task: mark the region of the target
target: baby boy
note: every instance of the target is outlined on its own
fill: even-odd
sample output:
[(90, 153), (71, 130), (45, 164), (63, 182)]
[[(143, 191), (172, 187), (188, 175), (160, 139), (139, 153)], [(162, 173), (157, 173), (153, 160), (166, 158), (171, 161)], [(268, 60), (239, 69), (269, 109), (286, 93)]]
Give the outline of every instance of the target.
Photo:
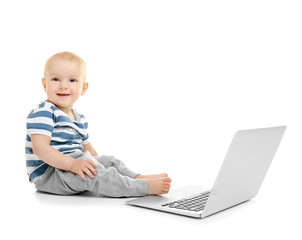
[(47, 100), (41, 103), (34, 109), (30, 113), (27, 118), (27, 130), (25, 151), (26, 153), (26, 166), (30, 181), (33, 182), (38, 190), (51, 193), (65, 195), (74, 194), (86, 191), (91, 191), (101, 196), (116, 197), (120, 197), (141, 196), (153, 194), (164, 194), (169, 192), (171, 185), (171, 178), (165, 173), (150, 175), (141, 175), (129, 169), (122, 161), (110, 156), (98, 156), (97, 152), (89, 140), (88, 129), (88, 124), (84, 116), (76, 111), (73, 107), (78, 98), (85, 94), (89, 86), (86, 80), (86, 63), (78, 56), (69, 52), (61, 52), (50, 57), (45, 64), (44, 76), (42, 83), (47, 96)]

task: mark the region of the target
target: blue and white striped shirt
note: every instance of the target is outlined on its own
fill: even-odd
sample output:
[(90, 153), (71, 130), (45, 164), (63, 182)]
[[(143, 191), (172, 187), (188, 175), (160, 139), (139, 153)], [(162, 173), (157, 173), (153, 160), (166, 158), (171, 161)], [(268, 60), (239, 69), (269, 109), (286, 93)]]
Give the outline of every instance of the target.
[(76, 121), (71, 120), (64, 112), (56, 107), (52, 102), (44, 101), (31, 111), (26, 120), (27, 126), (27, 131), (25, 148), (27, 172), (29, 176), (29, 180), (34, 182), (38, 179), (45, 173), (49, 166), (35, 155), (33, 152), (31, 140), (31, 134), (40, 134), (48, 136), (51, 138), (50, 145), (62, 153), (68, 155), (77, 152), (82, 152), (83, 146), (89, 142), (87, 129), (88, 127), (88, 123), (83, 115), (79, 114), (76, 110), (72, 109), (74, 115), (76, 119)]

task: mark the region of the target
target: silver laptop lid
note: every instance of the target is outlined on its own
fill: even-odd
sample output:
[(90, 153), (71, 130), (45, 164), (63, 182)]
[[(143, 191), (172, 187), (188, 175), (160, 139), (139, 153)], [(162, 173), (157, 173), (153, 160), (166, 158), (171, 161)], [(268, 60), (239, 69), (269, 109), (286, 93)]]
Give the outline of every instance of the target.
[(280, 127), (266, 128), (260, 129), (246, 130), (238, 131), (234, 136), (224, 161), (211, 192), (210, 196), (201, 217), (205, 217), (248, 200), (255, 197), (265, 177), (269, 167), (278, 147), (287, 126), (282, 126)]

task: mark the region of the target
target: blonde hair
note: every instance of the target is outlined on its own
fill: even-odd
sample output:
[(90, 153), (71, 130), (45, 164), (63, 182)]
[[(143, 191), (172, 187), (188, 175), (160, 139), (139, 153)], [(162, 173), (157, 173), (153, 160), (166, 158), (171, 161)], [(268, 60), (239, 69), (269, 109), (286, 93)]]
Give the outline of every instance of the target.
[(49, 58), (48, 59), (45, 64), (44, 73), (44, 78), (46, 75), (46, 70), (48, 65), (51, 61), (59, 59), (60, 60), (64, 60), (75, 61), (79, 63), (83, 68), (85, 74), (84, 75), (84, 82), (86, 79), (86, 64), (83, 60), (82, 58), (75, 54), (71, 52), (65, 51), (61, 52), (60, 52), (53, 55)]

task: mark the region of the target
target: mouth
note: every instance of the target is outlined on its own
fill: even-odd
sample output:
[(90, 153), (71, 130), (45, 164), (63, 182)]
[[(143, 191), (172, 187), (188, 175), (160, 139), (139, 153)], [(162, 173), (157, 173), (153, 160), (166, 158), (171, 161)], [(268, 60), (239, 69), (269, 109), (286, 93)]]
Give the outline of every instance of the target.
[(57, 93), (57, 95), (63, 97), (71, 95), (70, 94)]

